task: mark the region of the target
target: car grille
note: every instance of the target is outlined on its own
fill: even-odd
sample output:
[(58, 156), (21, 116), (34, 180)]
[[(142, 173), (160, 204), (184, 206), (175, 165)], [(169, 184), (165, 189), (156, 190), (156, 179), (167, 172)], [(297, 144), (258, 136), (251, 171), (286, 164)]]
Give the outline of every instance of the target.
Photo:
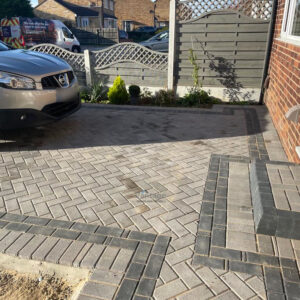
[(57, 74), (51, 76), (43, 77), (41, 81), (43, 89), (55, 89), (60, 88), (62, 87), (59, 82), (58, 80), (60, 75), (67, 74), (67, 76), (70, 84), (74, 79), (75, 77), (73, 71), (69, 71), (65, 73), (61, 73)]
[(42, 109), (42, 113), (43, 112), (54, 117), (59, 118), (69, 113), (78, 107), (79, 101), (80, 100), (75, 100), (77, 101), (61, 102), (55, 103), (47, 105)]

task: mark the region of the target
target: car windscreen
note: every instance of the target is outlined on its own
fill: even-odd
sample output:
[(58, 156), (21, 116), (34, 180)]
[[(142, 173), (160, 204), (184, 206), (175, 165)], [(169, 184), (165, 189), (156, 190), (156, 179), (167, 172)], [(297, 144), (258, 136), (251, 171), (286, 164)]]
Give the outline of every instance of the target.
[(73, 35), (71, 31), (67, 28), (66, 27), (62, 27), (62, 31), (65, 38), (68, 38), (73, 39)]
[(3, 43), (0, 42), (0, 51), (7, 51), (11, 49)]

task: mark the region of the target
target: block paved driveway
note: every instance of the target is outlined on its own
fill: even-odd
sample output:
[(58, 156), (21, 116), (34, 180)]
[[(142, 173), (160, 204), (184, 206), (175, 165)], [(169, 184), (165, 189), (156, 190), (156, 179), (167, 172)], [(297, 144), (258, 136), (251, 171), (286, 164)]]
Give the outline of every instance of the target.
[[(172, 240), (154, 293), (154, 299), (201, 299), (217, 298), (222, 299), (256, 299), (265, 298), (265, 287), (261, 277), (203, 267), (195, 269), (191, 266), (191, 258), (193, 254), (202, 196), (211, 153), (245, 156), (249, 156), (247, 126), (243, 107), (231, 114), (225, 113), (228, 107), (216, 106), (212, 109), (190, 110), (151, 108), (135, 108), (94, 105), (84, 105), (81, 110), (67, 119), (43, 128), (6, 132), (0, 132), (0, 211), (101, 225), (170, 236)], [(270, 158), (276, 160), (286, 160), (274, 128), (264, 107), (255, 107), (260, 123), (261, 129)]]

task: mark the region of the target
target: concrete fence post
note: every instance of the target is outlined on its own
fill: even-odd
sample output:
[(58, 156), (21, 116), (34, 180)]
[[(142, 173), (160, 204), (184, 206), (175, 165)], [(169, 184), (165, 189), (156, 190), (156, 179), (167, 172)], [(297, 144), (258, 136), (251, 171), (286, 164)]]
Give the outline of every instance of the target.
[(85, 64), (86, 82), (87, 86), (92, 86), (93, 82), (93, 71), (91, 65), (91, 58), (90, 51), (88, 50), (84, 50), (84, 60)]
[(175, 74), (174, 69), (175, 58), (176, 42), (176, 0), (170, 0), (170, 6), (169, 27), (169, 44), (168, 65), (168, 89), (173, 90), (174, 86), (174, 79)]

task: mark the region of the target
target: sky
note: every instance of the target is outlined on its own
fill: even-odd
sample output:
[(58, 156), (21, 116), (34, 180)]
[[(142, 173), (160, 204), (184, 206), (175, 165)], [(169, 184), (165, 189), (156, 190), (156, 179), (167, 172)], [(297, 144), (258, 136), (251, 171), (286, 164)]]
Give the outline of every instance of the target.
[(30, 0), (32, 5), (32, 6), (36, 6), (38, 2), (38, 0)]

